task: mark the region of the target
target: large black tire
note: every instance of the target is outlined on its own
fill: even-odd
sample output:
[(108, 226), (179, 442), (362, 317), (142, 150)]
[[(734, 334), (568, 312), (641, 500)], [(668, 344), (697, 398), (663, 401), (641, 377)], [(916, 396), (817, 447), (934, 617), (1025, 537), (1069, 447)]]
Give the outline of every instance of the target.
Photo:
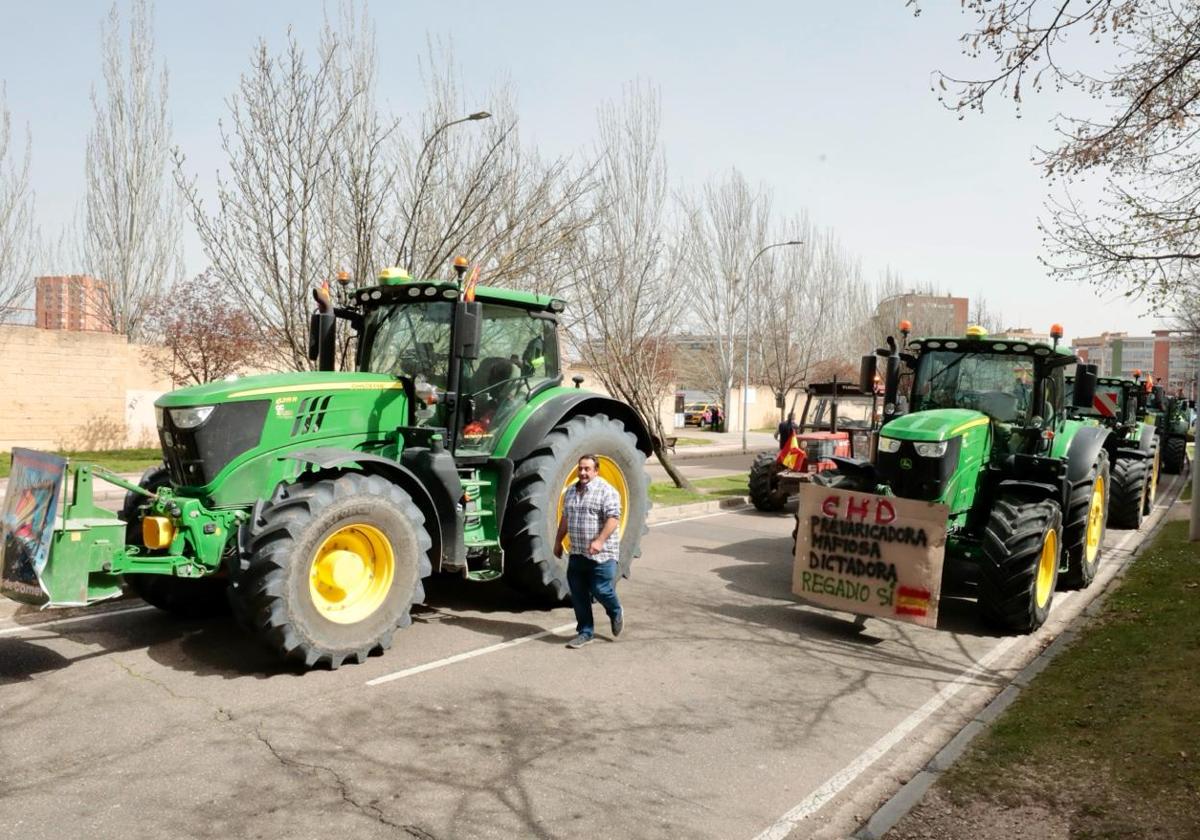
[(625, 483), (627, 512), (620, 540), (620, 569), (623, 577), (628, 577), (633, 559), (639, 556), (641, 539), (647, 531), (646, 520), (649, 506), (645, 456), (637, 447), (635, 437), (619, 422), (599, 413), (593, 416), (576, 416), (556, 426), (530, 455), (517, 465), (502, 530), (502, 543), (505, 554), (505, 580), (538, 599), (554, 605), (570, 597), (566, 577), (566, 559), (553, 557), (553, 543), (557, 532), (559, 500), (581, 456), (593, 453), (602, 459), (601, 476), (609, 467), (618, 469)]
[[(1063, 537), (1068, 563), (1067, 571), (1060, 577), (1060, 583), (1064, 589), (1085, 589), (1094, 578), (1103, 552), (1103, 540), (1107, 525), (1110, 495), (1109, 466), (1107, 452), (1102, 450), (1087, 477), (1073, 487), (1066, 511)], [(1098, 520), (1091, 518), (1093, 498), (1097, 485), (1097, 477), (1103, 479), (1099, 485), (1101, 494)], [(1089, 542), (1089, 527), (1093, 539)]]
[[(348, 659), (361, 664), (370, 655), (390, 648), (395, 629), (411, 624), (410, 606), (425, 600), (422, 579), (433, 572), (428, 555), (432, 542), (424, 524), (424, 516), (403, 489), (381, 477), (350, 472), (330, 477), (313, 477), (291, 485), (280, 485), (248, 526), (248, 548), (229, 593), (235, 612), (263, 644), (287, 660), (311, 667), (324, 664), (335, 670)], [(326, 547), (331, 554), (348, 548), (336, 541), (345, 539), (360, 550), (349, 552), (370, 561), (386, 555), (387, 547), (377, 550), (370, 544), (369, 535), (386, 542), (392, 557), (392, 579), (368, 613), (353, 621), (333, 621), (334, 611), (318, 603), (311, 589), (321, 584), (312, 582), (319, 551)]]
[(1162, 472), (1169, 474), (1178, 474), (1182, 472), (1186, 456), (1186, 441), (1184, 437), (1178, 436), (1172, 436), (1167, 438), (1163, 445), (1162, 464)]
[(978, 592), (979, 608), (986, 622), (1004, 631), (1022, 633), (1031, 632), (1043, 624), (1049, 614), (1058, 571), (1062, 531), (1060, 506), (1049, 500), (1030, 502), (1002, 495), (993, 506), (985, 529)]
[[(160, 574), (129, 574), (124, 576), (124, 581), (130, 590), (149, 604), (182, 619), (197, 619), (226, 614), (230, 611), (227, 596), (228, 580), (224, 575), (200, 578), (181, 578)], [(150, 500), (143, 495), (127, 491), (119, 516), (126, 524), (126, 545), (144, 547), (139, 508)], [(171, 483), (166, 467), (158, 466), (146, 469), (138, 482), (141, 487), (154, 491)]]
[(748, 486), (750, 499), (757, 510), (765, 512), (778, 512), (785, 507), (788, 497), (786, 491), (781, 490), (778, 475), (780, 469), (776, 459), (776, 453), (764, 452), (757, 455), (750, 470)]
[(1112, 466), (1108, 524), (1115, 528), (1135, 530), (1141, 527), (1151, 463), (1142, 459), (1134, 458), (1118, 458)]
[(1158, 437), (1155, 437), (1151, 446), (1150, 457), (1147, 462), (1149, 466), (1147, 478), (1147, 487), (1143, 504), (1143, 515), (1149, 515), (1152, 511), (1158, 492), (1158, 488), (1161, 471), (1161, 456)]

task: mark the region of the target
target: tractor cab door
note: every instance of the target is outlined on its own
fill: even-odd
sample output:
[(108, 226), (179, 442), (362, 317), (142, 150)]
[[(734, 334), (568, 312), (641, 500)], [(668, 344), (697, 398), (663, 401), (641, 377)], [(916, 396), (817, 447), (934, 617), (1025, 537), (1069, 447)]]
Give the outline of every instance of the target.
[(464, 360), (459, 382), (460, 394), (455, 453), (466, 456), (490, 454), (507, 424), (536, 392), (546, 385), (560, 380), (556, 324), (552, 317), (516, 307), (484, 302), (482, 309), (482, 330), (477, 359)]

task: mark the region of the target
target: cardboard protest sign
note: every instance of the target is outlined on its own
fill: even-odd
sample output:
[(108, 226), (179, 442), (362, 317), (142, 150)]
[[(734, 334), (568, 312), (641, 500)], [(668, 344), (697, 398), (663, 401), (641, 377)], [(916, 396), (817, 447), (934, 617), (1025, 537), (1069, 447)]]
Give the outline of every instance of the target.
[(946, 505), (859, 492), (832, 489), (815, 484), (801, 486), (792, 592), (815, 605), (862, 615), (890, 618), (936, 628), (948, 514)]

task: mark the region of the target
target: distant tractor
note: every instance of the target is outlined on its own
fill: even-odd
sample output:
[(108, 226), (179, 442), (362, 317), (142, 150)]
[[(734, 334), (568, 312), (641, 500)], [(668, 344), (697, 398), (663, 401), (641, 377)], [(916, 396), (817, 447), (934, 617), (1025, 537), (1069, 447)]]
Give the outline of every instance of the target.
[[(66, 465), (52, 456), (18, 450), (4, 515), (4, 593), (48, 605), (78, 605), (120, 595), (122, 581), (151, 604), (186, 617), (212, 613), (229, 604), (245, 626), (279, 656), (307, 667), (357, 662), (390, 646), (394, 630), (410, 624), (410, 607), (424, 599), (423, 580), (434, 572), (451, 572), (476, 582), (502, 578), (548, 603), (567, 597), (565, 562), (553, 556), (560, 497), (573, 481), (579, 456), (597, 454), (600, 474), (621, 496), (620, 569), (625, 577), (640, 549), (648, 507), (645, 460), (652, 447), (648, 430), (628, 404), (562, 383), (558, 339), (562, 299), (475, 285), (475, 274), (463, 285), (464, 261), (455, 261), (459, 281), (415, 280), (396, 269), (384, 270), (375, 286), (353, 290), (353, 305), (334, 308), (325, 291), (310, 324), (310, 353), (320, 371), (258, 376), (192, 387), (164, 395), (155, 403), (164, 462), (134, 485), (84, 464), (75, 469), (73, 495), (56, 520), (54, 485)], [(120, 484), (129, 490), (120, 519), (92, 504), (93, 475)], [(337, 319), (355, 330), (356, 372), (334, 372)]]
[[(1144, 516), (1150, 513), (1157, 493), (1160, 464), (1159, 440), (1154, 425), (1139, 421), (1141, 398), (1145, 392), (1138, 382), (1132, 379), (1101, 377), (1096, 379), (1092, 406), (1074, 407), (1071, 415), (1087, 423), (1103, 426), (1110, 431), (1105, 447), (1109, 459), (1111, 483), (1108, 523), (1115, 528), (1138, 529)], [(1066, 377), (1067, 387), (1073, 389), (1075, 377)], [(1096, 367), (1089, 364), (1088, 369), (1094, 373)]]
[[(1065, 370), (1078, 361), (1071, 352), (1057, 345), (1063, 329), (1054, 324), (1051, 344), (989, 337), (980, 327), (970, 327), (965, 335), (923, 338), (898, 347), (894, 339), (874, 356), (864, 358), (863, 385), (870, 388), (880, 355), (884, 362), (883, 420), (873, 459), (834, 458), (835, 468), (819, 473), (815, 480), (830, 487), (944, 504), (949, 509), (943, 563), (944, 581), (973, 585), (980, 612), (989, 624), (1010, 632), (1031, 632), (1047, 619), (1056, 585), (1086, 587), (1094, 577), (1100, 560), (1109, 500), (1109, 458), (1105, 447), (1110, 430), (1068, 417)], [(1095, 374), (1085, 368), (1076, 375), (1074, 401), (1091, 407), (1095, 388)], [(901, 381), (908, 378), (907, 412), (902, 414)]]
[(1150, 395), (1152, 410), (1146, 421), (1153, 421), (1159, 438), (1162, 451), (1162, 471), (1169, 474), (1178, 474), (1182, 472), (1187, 459), (1187, 442), (1194, 438), (1193, 417), (1194, 402), (1175, 396), (1168, 397), (1162, 394), (1161, 389), (1154, 389)]
[(835, 381), (827, 383), (814, 383), (807, 386), (805, 403), (797, 429), (795, 444), (799, 451), (788, 449), (789, 441), (780, 441), (780, 451), (759, 453), (752, 465), (749, 478), (749, 492), (752, 503), (759, 511), (770, 512), (782, 510), (790, 497), (798, 492), (801, 483), (809, 481), (819, 472), (834, 467), (833, 456), (870, 458), (873, 439), (872, 431), (876, 424), (878, 415), (877, 399), (873, 391), (863, 392), (859, 386), (840, 382)]

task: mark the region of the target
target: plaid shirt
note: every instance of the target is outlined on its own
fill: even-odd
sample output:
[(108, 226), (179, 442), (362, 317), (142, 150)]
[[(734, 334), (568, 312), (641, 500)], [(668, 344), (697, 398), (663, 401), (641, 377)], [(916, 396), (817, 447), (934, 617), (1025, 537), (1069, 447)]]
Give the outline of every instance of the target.
[(607, 538), (600, 552), (593, 556), (588, 554), (588, 546), (598, 535), (608, 518), (621, 518), (621, 504), (619, 495), (613, 487), (596, 475), (586, 486), (577, 482), (564, 493), (564, 513), (567, 523), (570, 553), (585, 556), (598, 563), (619, 559), (620, 538), (618, 528)]

